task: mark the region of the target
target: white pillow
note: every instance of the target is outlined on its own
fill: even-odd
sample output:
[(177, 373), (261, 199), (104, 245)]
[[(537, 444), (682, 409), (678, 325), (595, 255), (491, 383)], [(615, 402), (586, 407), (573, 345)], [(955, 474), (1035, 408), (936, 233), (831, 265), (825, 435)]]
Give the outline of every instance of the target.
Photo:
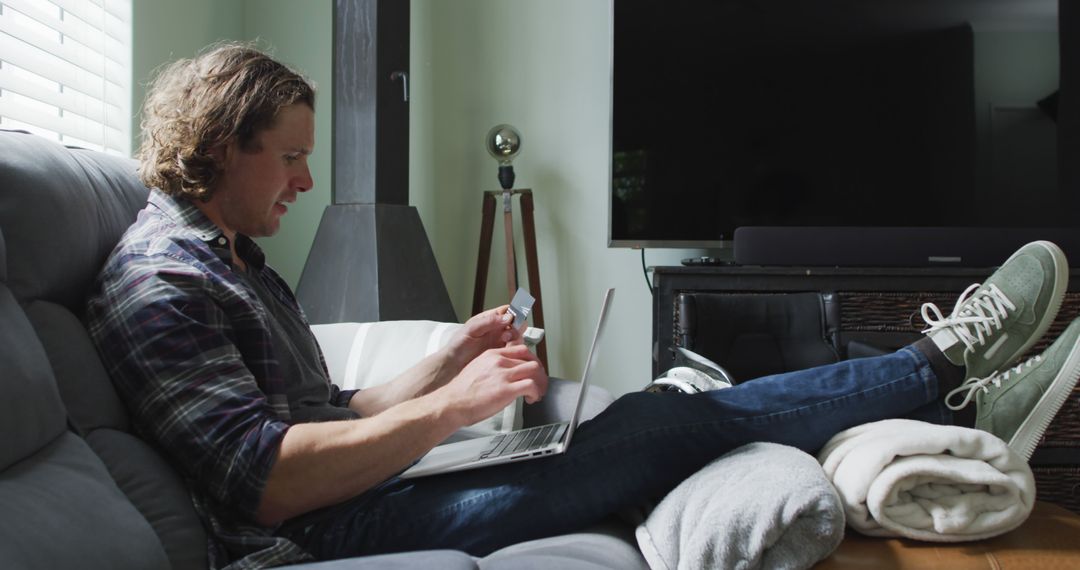
[[(385, 321), (372, 323), (341, 323), (312, 325), (311, 328), (323, 352), (331, 379), (335, 384), (344, 389), (364, 389), (388, 382), (422, 359), (442, 348), (462, 325), (457, 323), (446, 323), (430, 321)], [(522, 423), (521, 402), (519, 398), (501, 412), (468, 428), (470, 434), (480, 435), (519, 429)]]

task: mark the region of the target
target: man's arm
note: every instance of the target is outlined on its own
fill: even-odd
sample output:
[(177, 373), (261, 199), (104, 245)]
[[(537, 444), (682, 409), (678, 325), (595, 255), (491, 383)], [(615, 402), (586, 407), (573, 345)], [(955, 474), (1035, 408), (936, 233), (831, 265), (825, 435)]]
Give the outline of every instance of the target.
[(348, 407), (364, 418), (370, 418), (397, 405), (424, 395), (443, 385), (460, 370), (453, 365), (447, 351), (443, 349), (428, 356), (390, 382), (358, 391), (350, 399)]
[(528, 401), (539, 401), (547, 387), (547, 376), (536, 357), (522, 344), (484, 351), (448, 382), (427, 394), (398, 403), (373, 416), (351, 421), (299, 424), (290, 427), (282, 440), (276, 461), (271, 469), (256, 515), (256, 522), (271, 527), (294, 516), (356, 496), (399, 472), (462, 426), (469, 425), (492, 415), (521, 395)]
[(470, 362), (486, 349), (521, 343), (521, 332), (509, 326), (512, 316), (503, 306), (477, 314), (470, 318), (446, 346), (425, 358), (390, 382), (357, 392), (350, 400), (348, 407), (364, 417), (371, 417), (398, 404), (426, 394), (446, 384)]

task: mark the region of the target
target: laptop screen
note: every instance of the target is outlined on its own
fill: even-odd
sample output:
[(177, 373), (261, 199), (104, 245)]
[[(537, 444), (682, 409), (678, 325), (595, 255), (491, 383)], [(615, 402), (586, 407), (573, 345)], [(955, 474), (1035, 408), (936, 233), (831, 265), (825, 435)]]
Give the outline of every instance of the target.
[(590, 375), (596, 361), (596, 353), (614, 294), (614, 288), (608, 288), (604, 295), (599, 318), (580, 383), (576, 407), (568, 425), (565, 444), (569, 445), (571, 437), (578, 424), (582, 411), (585, 399), (584, 397)]

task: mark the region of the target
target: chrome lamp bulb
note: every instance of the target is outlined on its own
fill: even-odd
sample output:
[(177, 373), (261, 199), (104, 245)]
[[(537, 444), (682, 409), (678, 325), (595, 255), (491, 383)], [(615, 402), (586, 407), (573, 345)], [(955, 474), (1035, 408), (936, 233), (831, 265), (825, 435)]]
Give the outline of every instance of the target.
[(505, 190), (512, 188), (515, 176), (512, 165), (513, 160), (520, 154), (522, 146), (522, 139), (520, 133), (512, 126), (508, 124), (499, 124), (492, 128), (488, 133), (485, 140), (485, 147), (490, 155), (496, 159), (499, 165), (498, 177), (501, 187)]

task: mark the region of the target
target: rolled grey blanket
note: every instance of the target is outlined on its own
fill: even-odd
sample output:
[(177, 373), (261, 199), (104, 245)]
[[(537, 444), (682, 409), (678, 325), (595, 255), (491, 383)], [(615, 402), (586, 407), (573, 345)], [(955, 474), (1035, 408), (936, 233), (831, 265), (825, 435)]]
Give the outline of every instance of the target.
[(652, 570), (701, 569), (798, 569), (810, 567), (833, 552), (843, 539), (845, 520), (841, 500), (815, 458), (795, 448), (771, 443), (753, 443), (736, 449), (709, 464), (670, 492), (636, 530), (637, 542)]

